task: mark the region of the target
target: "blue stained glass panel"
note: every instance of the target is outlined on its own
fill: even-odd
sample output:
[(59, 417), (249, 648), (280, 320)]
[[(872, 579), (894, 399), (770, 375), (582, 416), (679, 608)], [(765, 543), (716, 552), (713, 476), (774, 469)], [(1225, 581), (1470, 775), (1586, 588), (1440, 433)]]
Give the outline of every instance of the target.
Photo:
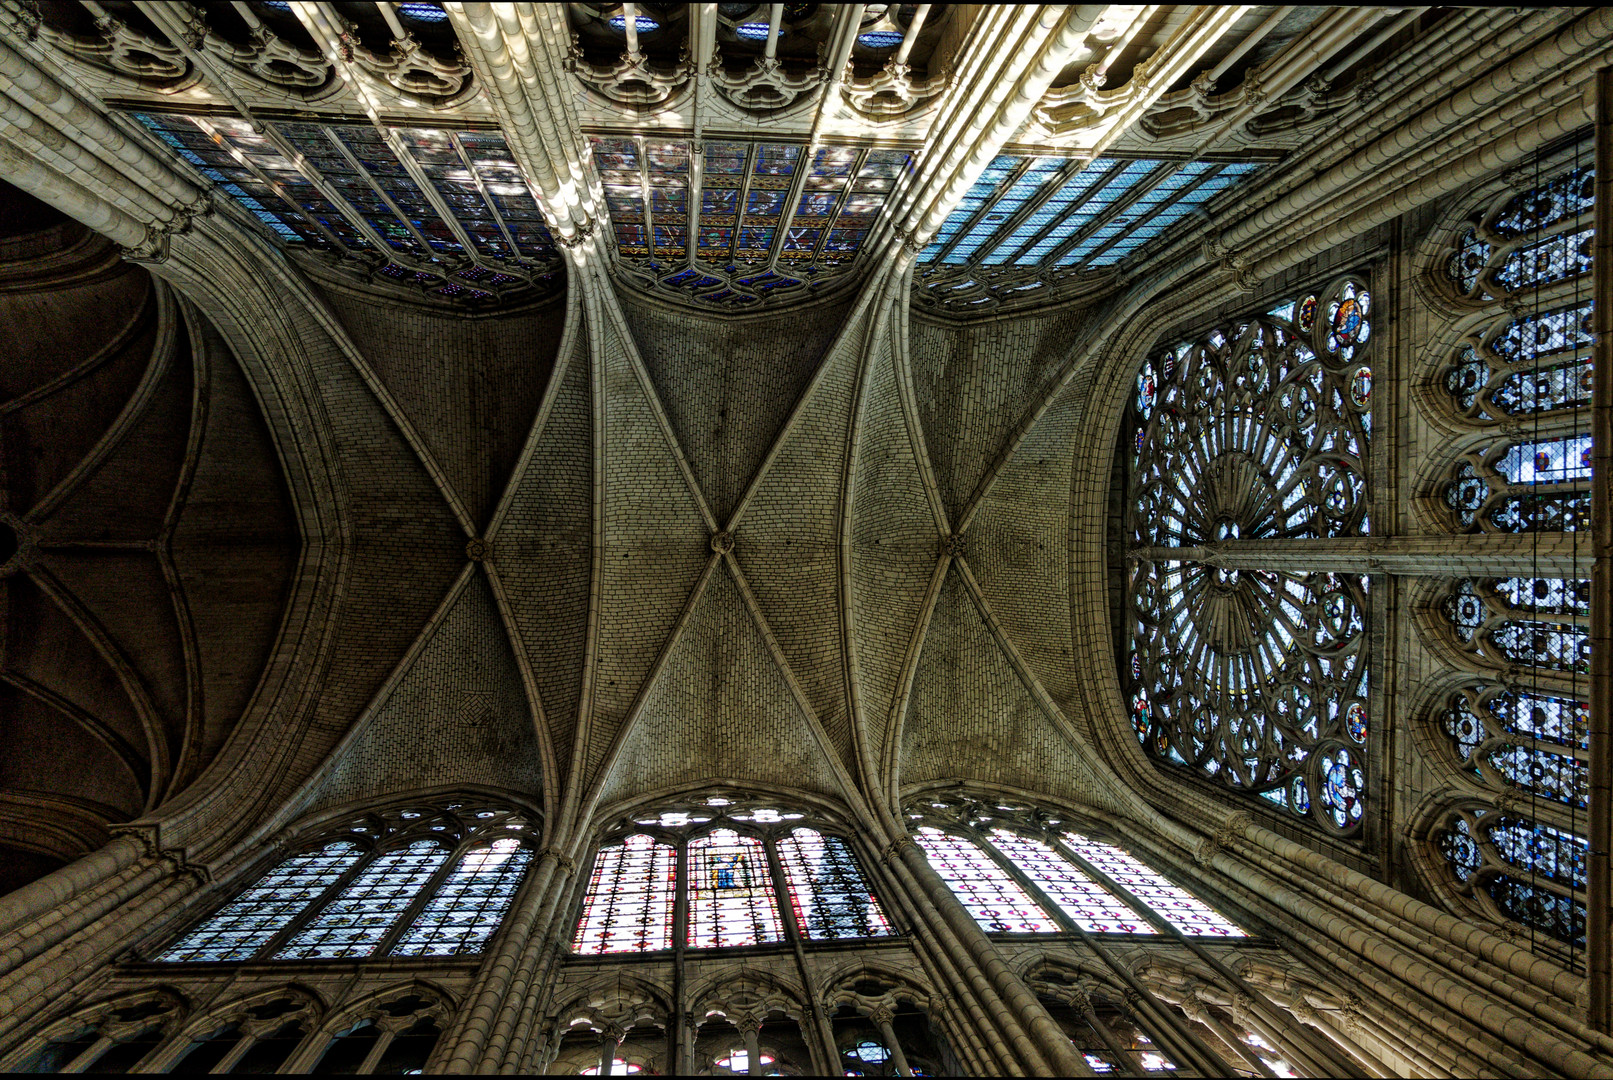
[(531, 853), (511, 837), (468, 852), (401, 936), (389, 955), (400, 956), (448, 956), (479, 954), (501, 924), (527, 869)]
[(287, 859), (225, 905), (202, 924), (156, 956), (158, 962), (230, 961), (250, 959), (309, 905), (320, 896), (359, 860), (363, 849), (350, 841), (336, 841), (310, 852)]
[(436, 842), (422, 840), (383, 854), (371, 862), (313, 917), (311, 921), (274, 954), (274, 959), (324, 959), (369, 957), (412, 901), (447, 859), (448, 851)]

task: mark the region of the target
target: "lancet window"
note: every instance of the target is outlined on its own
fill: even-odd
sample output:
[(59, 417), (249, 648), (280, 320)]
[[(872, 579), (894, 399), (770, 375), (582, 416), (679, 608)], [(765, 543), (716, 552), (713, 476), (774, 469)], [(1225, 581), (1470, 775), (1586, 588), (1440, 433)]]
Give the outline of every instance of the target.
[(1553, 672), (1585, 674), (1589, 673), (1589, 620), (1590, 581), (1570, 579), (1519, 577), (1500, 579), (1458, 579), (1440, 607), (1462, 649), (1499, 670), (1513, 664)]
[(531, 817), (523, 811), (483, 801), (448, 801), (410, 805), (365, 814), (342, 823), (339, 834), (309, 841), (200, 924), (156, 955), (159, 962), (349, 959), (386, 956), (449, 956), (481, 953), (503, 920), (531, 860)]
[(1574, 166), (1517, 195), (1502, 200), (1461, 235), (1445, 269), (1449, 279), (1465, 297), (1484, 300), (1542, 286), (1590, 272), (1593, 231), (1591, 218), (1594, 202), (1594, 169)]
[(1054, 813), (1028, 806), (989, 803), (973, 799), (951, 797), (916, 801), (905, 810), (916, 842), (940, 877), (982, 928), (995, 933), (1053, 933), (1071, 931), (1113, 934), (1243, 938), (1246, 932), (1185, 888), (1174, 883), (1115, 844), (1076, 830), (1073, 823)]
[(1589, 703), (1557, 694), (1548, 688), (1520, 689), (1477, 682), (1450, 694), (1436, 717), (1460, 763), (1487, 786), (1502, 792), (1513, 789), (1582, 809), (1587, 805)]
[[(1458, 450), (1436, 484), (1435, 499), (1454, 531), (1574, 534), (1589, 528), (1591, 449), (1588, 418), (1592, 377), (1591, 268), (1594, 177), (1584, 145), (1541, 159), (1525, 191), (1504, 191), (1478, 206), (1450, 242), (1437, 276), (1452, 297), (1452, 350), (1427, 373), (1439, 422), (1459, 430)], [(1454, 647), (1466, 677), (1430, 703), (1426, 717), (1468, 792), (1442, 808), (1427, 836), (1435, 866), (1443, 863), (1445, 883), (1475, 912), (1528, 927), (1538, 947), (1562, 946), (1571, 967), (1584, 943), (1584, 839), (1588, 781), (1589, 581), (1516, 570), (1513, 577), (1464, 577), (1442, 583), (1429, 606), (1428, 633)], [(1521, 558), (1550, 539), (1519, 536)]]
[(1583, 946), (1584, 824), (1578, 815), (1587, 805), (1588, 706), (1578, 679), (1589, 671), (1589, 582), (1573, 578), (1461, 579), (1453, 584), (1439, 611), (1457, 643), (1473, 658), (1476, 671), (1511, 672), (1512, 687), (1481, 681), (1453, 692), (1433, 714), (1463, 771), (1498, 796), (1498, 805), (1517, 807), (1508, 813), (1475, 801), (1449, 810), (1430, 835), (1434, 846), (1455, 878), (1457, 890), (1492, 916), (1518, 921), (1571, 947)]
[(1269, 541), (1355, 537), (1369, 534), (1367, 465), (1372, 429), (1371, 294), (1363, 280), (1347, 276), (1316, 292), (1293, 298), (1153, 354), (1139, 371), (1128, 440), (1129, 668), (1123, 675), (1137, 737), (1158, 762), (1184, 767), (1342, 834), (1355, 833), (1364, 817), (1369, 676), (1366, 575), (1281, 569)]
[(354, 270), (379, 280), (417, 288), (435, 299), (485, 305), (509, 294), (557, 284), (561, 263), (537, 202), (500, 133), (260, 121), (254, 125), (229, 118), (138, 112), (133, 117), (288, 246), (341, 255)]
[(821, 830), (807, 815), (740, 796), (715, 795), (692, 803), (633, 816), (613, 830), (619, 835), (597, 850), (572, 943), (577, 952), (589, 954), (654, 952), (674, 948), (708, 949), (782, 942), (792, 933), (807, 941), (888, 936), (894, 932), (847, 839)]
[(1594, 170), (1569, 164), (1525, 191), (1500, 201), (1461, 234), (1445, 268), (1448, 282), (1466, 301), (1483, 304), (1488, 316), (1471, 321), (1434, 381), (1456, 423), (1472, 431), (1493, 433), (1491, 440), (1467, 447), (1451, 465), (1439, 491), (1454, 530), (1496, 532), (1579, 531), (1589, 527), (1591, 442), (1583, 410), (1589, 406), (1593, 339), (1590, 287)]
[(843, 146), (810, 148), (793, 144), (709, 141), (693, 149), (687, 141), (593, 137), (593, 156), (601, 175), (623, 267), (650, 287), (676, 291), (707, 304), (743, 308), (775, 294), (797, 295), (833, 278), (852, 263), (895, 185), (910, 165), (909, 152)]
[(1436, 845), (1453, 872), (1462, 893), (1490, 906), (1493, 914), (1525, 924), (1571, 946), (1583, 947), (1585, 928), (1585, 855), (1589, 847), (1583, 837), (1541, 822), (1487, 808), (1463, 806), (1448, 813), (1442, 827), (1434, 833)]
[(1002, 155), (993, 160), (950, 214), (920, 256), (920, 301), (953, 310), (977, 310), (1043, 291), (1065, 278), (1113, 268), (1220, 193), (1263, 166), (1253, 162), (1189, 162), (1103, 157), (1095, 159)]

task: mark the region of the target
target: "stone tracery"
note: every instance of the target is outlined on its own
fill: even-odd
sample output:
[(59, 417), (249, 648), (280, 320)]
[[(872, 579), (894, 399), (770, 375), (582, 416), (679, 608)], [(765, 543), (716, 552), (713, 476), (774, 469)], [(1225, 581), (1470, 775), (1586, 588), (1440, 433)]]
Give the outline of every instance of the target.
[[(1391, 683), (1384, 648), (1411, 654), (1406, 680), (1424, 658), (1397, 633), (1398, 570), (1426, 575), (1447, 556), (1474, 580), (1582, 579), (1557, 534), (1543, 536), (1552, 568), (1485, 567), (1505, 551), (1478, 532), (1451, 539), (1447, 552), (1394, 521), (1406, 432), (1384, 426), (1390, 452), (1366, 454), (1364, 425), (1317, 447), (1303, 502), (1311, 535), (1247, 535), (1245, 508), (1204, 535), (1186, 560), (1229, 594), (1276, 580), (1272, 617), (1299, 591), (1304, 633), (1359, 655), (1375, 691), (1359, 712), (1320, 712), (1340, 747), (1315, 740), (1305, 762), (1347, 831), (1359, 807), (1365, 842), (1231, 809), (1183, 772), (1136, 769), (1107, 643), (1096, 523), (1113, 449), (1098, 407), (1113, 358), (1141, 352), (1127, 323), (1150, 297), (1170, 296), (1195, 326), (1238, 308), (1234, 288), (1320, 282), (1371, 264), (1371, 361), (1354, 357), (1322, 407), (1394, 400), (1422, 330), (1406, 283), (1407, 208), (1430, 205), (1497, 168), (1449, 136), (1515, 108), (1553, 123), (1583, 123), (1583, 66), (1600, 57), (1597, 14), (1031, 9), (935, 12), (934, 95), (911, 107), (883, 94), (862, 49), (901, 48), (887, 39), (917, 12), (839, 16), (825, 73), (770, 119), (769, 144), (914, 154), (860, 242), (867, 256), (837, 281), (831, 300), (845, 303), (822, 352), (778, 377), (773, 349), (747, 343), (720, 359), (721, 398), (687, 378), (622, 299), (657, 289), (625, 273), (587, 138), (687, 139), (691, 170), (745, 107), (710, 73), (703, 8), (689, 13), (690, 67), (652, 130), (641, 114), (560, 88), (581, 86), (565, 64), (565, 10), (544, 6), (404, 5), (435, 12), (464, 48), (464, 97), (451, 107), (363, 68), (330, 4), (287, 6), (295, 25), (333, 48), (343, 78), (301, 97), (200, 52), (205, 119), (336, 128), (385, 103), (371, 127), (409, 132), (453, 126), (455, 139), (493, 127), (567, 264), (565, 343), (518, 342), (541, 368), (530, 404), (496, 420), (515, 465), (489, 467), (459, 439), (515, 397), (493, 376), (459, 385), (433, 381), (503, 347), (520, 288), (482, 301), (434, 293), (420, 355), (376, 343), (355, 307), (408, 308), (376, 278), (349, 294), (352, 278), (266, 242), (239, 211), (253, 209), (128, 126), (119, 112), (155, 96), (47, 41), (15, 37), (6, 4), (5, 101), (66, 92), (61, 109), (22, 104), (70, 145), (0, 122), (0, 170), (93, 220), (209, 312), (242, 352), (308, 519), (294, 600), (263, 700), (205, 785), (170, 792), (74, 880), (63, 922), (33, 935), (4, 926), (22, 973), (0, 974), (0, 1041), (109, 998), (108, 991), (162, 977), (192, 993), (197, 973), (110, 959), (130, 944), (150, 945), (244, 882), (252, 828), (398, 784), (410, 771), (442, 770), (442, 783), (496, 779), (553, 810), (535, 838), (520, 914), (492, 936), (486, 960), (402, 960), (397, 965), (441, 977), (447, 1033), (431, 1065), (449, 1069), (692, 1067), (762, 1058), (829, 1068), (872, 1044), (927, 1071), (1078, 1072), (1061, 1020), (1025, 992), (1030, 949), (957, 918), (896, 814), (905, 778), (990, 783), (1003, 806), (1034, 789), (1146, 838), (1148, 855), (1278, 933), (1306, 940), (1306, 978), (1347, 988), (1337, 997), (1299, 989), (1241, 962), (1232, 977), (1210, 961), (1280, 948), (1223, 942), (1178, 969), (1201, 986), (1145, 979), (1165, 954), (1129, 943), (1095, 986), (1110, 1036), (1204, 1074), (1261, 1056), (1316, 1074), (1429, 1070), (1430, 1059), (1495, 1073), (1570, 1071), (1598, 1051), (1571, 1022), (1527, 1048), (1504, 1034), (1520, 1015), (1554, 1015), (1577, 991), (1553, 952), (1517, 953), (1481, 925), (1497, 915), (1396, 876), (1405, 807), (1389, 801), (1388, 748), (1405, 688)], [(563, 947), (602, 807), (704, 781), (757, 782), (774, 802), (831, 816), (894, 920), (912, 933), (671, 957), (573, 957)], [(1301, 168), (1263, 168), (1212, 209), (1216, 222), (1185, 215), (1114, 277), (1000, 296), (1000, 320), (913, 318), (906, 261), (922, 254), (973, 182), (997, 157), (1163, 161), (1300, 151)], [(873, 1003), (886, 992), (821, 969), (820, 955), (928, 981), (924, 1006), (942, 1039), (922, 1049), (902, 1008), (839, 1016), (831, 986)], [(339, 987), (310, 960), (299, 972), (327, 995), (348, 1065), (376, 1064), (391, 997), (367, 1026), (346, 1009), (377, 989), (382, 965), (355, 964), (358, 986)], [(511, 242), (493, 218), (387, 209), (429, 263), (455, 220), (493, 224), (470, 241)], [(756, 336), (788, 337), (812, 305), (778, 285)], [(1495, 46), (1510, 88), (1469, 95), (1469, 49)], [(590, 1005), (589, 1025), (567, 1033), (549, 1003), (643, 1000), (650, 1012)], [(1512, 991), (1481, 982), (1466, 999), (1441, 987), (1502, 966), (1521, 980)], [(771, 430), (723, 436), (747, 393)], [(733, 958), (773, 950), (759, 967), (777, 978), (739, 987)], [(811, 899), (778, 892), (779, 924), (808, 923)], [(295, 621), (311, 595), (337, 600), (326, 628)], [(1430, 69), (1455, 84), (1430, 130)], [(1562, 243), (1517, 265), (1550, 277)], [(1442, 901), (1462, 918), (1438, 917), (1399, 888)], [(651, 5), (622, 6), (622, 43)], [(316, 118), (285, 119), (272, 103), (295, 99)], [(844, 140), (850, 116), (878, 131), (865, 141)], [(1020, 320), (1031, 304), (1092, 303)], [(1384, 966), (1364, 979), (1351, 964), (1370, 954)], [(63, 941), (93, 964), (66, 970)], [(1285, 701), (1303, 729), (1313, 702)]]
[(1367, 473), (1372, 418), (1371, 295), (1362, 281), (1346, 278), (1146, 360), (1137, 378), (1128, 466), (1128, 540), (1134, 551), (1130, 580), (1130, 700), (1138, 738), (1160, 759), (1183, 764), (1345, 833), (1359, 828), (1363, 813), (1369, 672), (1365, 651), (1367, 579), (1362, 575), (1320, 574), (1228, 566), (1220, 558), (1247, 541), (1317, 539), (1367, 535), (1369, 529)]

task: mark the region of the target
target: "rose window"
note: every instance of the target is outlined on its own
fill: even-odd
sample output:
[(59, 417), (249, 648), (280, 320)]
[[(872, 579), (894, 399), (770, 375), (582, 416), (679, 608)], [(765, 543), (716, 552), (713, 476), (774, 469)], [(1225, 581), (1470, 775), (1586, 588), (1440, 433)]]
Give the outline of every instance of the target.
[(1366, 576), (1317, 571), (1283, 542), (1366, 536), (1369, 528), (1365, 463), (1371, 428), (1371, 294), (1360, 280), (1346, 277), (1322, 292), (1304, 295), (1167, 349), (1143, 363), (1134, 397), (1127, 488), (1129, 514), (1128, 699), (1137, 736), (1157, 761), (1185, 768), (1341, 833), (1355, 832), (1363, 817), (1368, 682)]

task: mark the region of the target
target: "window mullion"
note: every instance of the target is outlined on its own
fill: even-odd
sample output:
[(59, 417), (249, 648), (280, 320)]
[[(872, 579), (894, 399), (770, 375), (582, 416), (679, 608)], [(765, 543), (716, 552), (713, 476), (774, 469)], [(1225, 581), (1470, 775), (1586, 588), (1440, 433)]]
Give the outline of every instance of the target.
[(382, 853), (373, 847), (368, 850), (315, 900), (305, 905), (302, 911), (277, 932), (253, 955), (252, 960), (268, 959), (320, 912)]
[(1061, 925), (1066, 932), (1074, 932), (1086, 937), (1085, 933), (1046, 892), (1042, 889), (984, 834), (979, 834), (971, 838), (977, 845), (1009, 872), (1016, 882), (1026, 890), (1028, 896), (1046, 911), (1050, 918)]
[(676, 848), (677, 868), (672, 931), (672, 945), (675, 953), (680, 960), (687, 946), (688, 926), (689, 862), (687, 837), (679, 836)]
[(1083, 858), (1067, 845), (1061, 835), (1054, 833), (1048, 839), (1053, 849), (1093, 881), (1135, 909), (1162, 934), (1180, 939), (1185, 937), (1180, 930), (1130, 891)]
[(777, 855), (774, 837), (764, 836), (762, 840), (771, 880), (780, 910), (780, 921), (788, 940), (794, 945), (799, 945), (804, 933), (795, 918), (794, 906), (790, 899), (787, 877), (782, 866), (782, 862)]
[(469, 853), (470, 845), (466, 844), (452, 851), (444, 863), (419, 890), (392, 926), (380, 940), (370, 954), (371, 958), (384, 957), (393, 948), (408, 926), (460, 865)]

